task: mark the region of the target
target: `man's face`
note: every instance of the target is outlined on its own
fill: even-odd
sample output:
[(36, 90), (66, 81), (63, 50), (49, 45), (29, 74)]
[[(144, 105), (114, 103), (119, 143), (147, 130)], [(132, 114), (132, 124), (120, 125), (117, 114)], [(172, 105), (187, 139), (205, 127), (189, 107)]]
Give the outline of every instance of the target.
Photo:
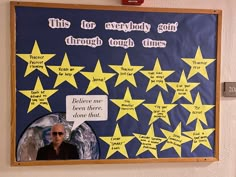
[(64, 126), (60, 124), (57, 124), (53, 126), (51, 130), (51, 133), (53, 145), (60, 146), (61, 144), (64, 140), (65, 133)]

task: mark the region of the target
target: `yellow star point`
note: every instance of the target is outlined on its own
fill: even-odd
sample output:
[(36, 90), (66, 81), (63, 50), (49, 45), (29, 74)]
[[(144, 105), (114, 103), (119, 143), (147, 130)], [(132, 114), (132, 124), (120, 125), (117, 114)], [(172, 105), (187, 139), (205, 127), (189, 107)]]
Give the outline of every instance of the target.
[(152, 115), (149, 122), (149, 125), (155, 122), (156, 120), (161, 119), (166, 122), (166, 123), (170, 125), (170, 121), (169, 119), (168, 112), (174, 108), (174, 107), (178, 105), (176, 104), (165, 104), (162, 96), (161, 91), (158, 96), (155, 104), (143, 104), (145, 107), (149, 109), (152, 113)]
[(86, 94), (95, 89), (95, 88), (99, 88), (104, 92), (107, 94), (108, 94), (108, 91), (106, 83), (107, 79), (108, 80), (116, 74), (110, 73), (104, 73), (102, 70), (102, 69), (99, 59), (96, 65), (95, 70), (92, 72), (82, 72), (80, 73), (86, 77), (86, 78), (90, 80), (90, 82), (86, 91)]
[(154, 70), (145, 70), (139, 71), (147, 77), (149, 78), (149, 82), (147, 87), (146, 92), (153, 88), (153, 87), (158, 85), (163, 89), (168, 92), (165, 79), (173, 73), (175, 72), (173, 71), (162, 70), (159, 62), (159, 59), (157, 58), (155, 65), (153, 69)]
[(45, 90), (42, 85), (42, 84), (39, 78), (37, 78), (37, 79), (34, 90), (20, 90), (19, 92), (21, 93), (30, 99), (30, 102), (29, 107), (27, 113), (28, 113), (38, 106), (42, 106), (43, 107), (49, 111), (51, 112), (51, 108), (49, 102), (48, 103), (48, 98), (54, 94), (54, 93), (58, 91), (57, 89), (49, 90)]
[(61, 66), (46, 66), (49, 68), (55, 73), (57, 74), (57, 77), (54, 86), (54, 88), (58, 86), (64, 82), (66, 82), (65, 81), (69, 83), (76, 88), (77, 88), (77, 84), (75, 80), (74, 75), (80, 71), (85, 67), (81, 66), (71, 66), (68, 57), (66, 53), (65, 53)]
[(19, 57), (28, 63), (24, 76), (25, 77), (35, 70), (37, 70), (41, 72), (47, 76), (49, 76), (46, 68), (45, 63), (53, 57), (56, 55), (54, 54), (42, 54), (38, 45), (37, 41), (35, 41), (31, 54), (15, 54)]
[(188, 79), (192, 77), (198, 73), (199, 73), (208, 80), (209, 80), (208, 75), (206, 68), (209, 65), (217, 59), (209, 58), (203, 58), (202, 53), (200, 48), (199, 46), (195, 55), (195, 58), (183, 58), (181, 59), (191, 67), (188, 77)]
[(181, 132), (181, 123), (179, 123), (175, 130), (173, 131), (175, 132), (171, 132), (167, 130), (161, 129), (161, 130), (167, 139), (167, 140), (163, 146), (161, 150), (162, 151), (167, 149), (174, 148), (177, 153), (179, 156), (180, 158), (181, 156), (181, 145), (189, 141), (190, 141), (192, 140), (188, 137), (182, 135)]
[(201, 144), (208, 148), (212, 150), (212, 148), (208, 139), (209, 136), (213, 133), (215, 129), (214, 128), (204, 129), (203, 128), (199, 120), (198, 120), (196, 124), (196, 127), (194, 131), (190, 131), (184, 132), (182, 133), (184, 134), (192, 139), (192, 143), (191, 152), (192, 152)]
[(117, 123), (113, 136), (107, 137), (98, 137), (101, 139), (109, 145), (108, 154), (107, 152), (106, 159), (113, 155), (115, 152), (119, 152), (124, 156), (127, 158), (129, 158), (128, 155), (125, 145), (129, 142), (135, 137), (133, 136), (122, 136), (118, 125)]
[(120, 108), (119, 112), (117, 116), (117, 120), (121, 119), (124, 115), (128, 114), (133, 118), (138, 121), (138, 116), (137, 116), (135, 108), (137, 107), (145, 101), (146, 100), (137, 99), (133, 99), (131, 96), (131, 94), (129, 88), (127, 88), (125, 94), (124, 98), (122, 99), (111, 99), (111, 101), (119, 107), (120, 107)]
[(126, 54), (122, 65), (109, 65), (109, 67), (110, 67), (119, 74), (115, 84), (115, 88), (117, 86), (126, 80), (132, 84), (133, 86), (137, 87), (136, 82), (134, 76), (135, 72), (136, 73), (144, 67), (142, 66), (132, 66), (130, 63), (129, 57), (127, 53)]
[(141, 145), (137, 153), (136, 152), (136, 156), (137, 156), (142, 153), (146, 151), (148, 151), (156, 158), (158, 158), (157, 147), (157, 145), (161, 144), (162, 142), (166, 140), (166, 138), (158, 137), (156, 137), (154, 133), (154, 129), (153, 124), (152, 124), (149, 129), (146, 135), (134, 133), (132, 134), (140, 141)]
[(180, 78), (179, 82), (168, 82), (167, 84), (175, 90), (175, 92), (174, 96), (172, 100), (172, 103), (176, 101), (182, 97), (186, 98), (188, 101), (192, 103), (193, 101), (192, 102), (191, 90), (198, 86), (201, 83), (191, 83), (187, 82), (186, 76), (184, 71), (183, 71)]
[(195, 100), (193, 104), (181, 104), (181, 106), (182, 106), (190, 112), (190, 114), (188, 118), (186, 125), (187, 123), (187, 125), (196, 119), (200, 120), (206, 125), (208, 125), (207, 122), (206, 118), (205, 113), (214, 107), (214, 105), (203, 105), (201, 99), (200, 93), (198, 93)]

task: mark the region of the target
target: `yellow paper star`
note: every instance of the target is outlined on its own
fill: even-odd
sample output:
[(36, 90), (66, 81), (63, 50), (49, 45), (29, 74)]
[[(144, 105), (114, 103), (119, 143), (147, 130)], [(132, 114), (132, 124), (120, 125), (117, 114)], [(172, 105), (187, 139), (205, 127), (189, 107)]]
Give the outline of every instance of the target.
[(136, 156), (146, 151), (150, 151), (150, 153), (152, 153), (155, 158), (158, 158), (157, 149), (157, 145), (158, 145), (167, 139), (165, 138), (157, 137), (154, 135), (154, 131), (153, 124), (152, 124), (149, 129), (146, 135), (134, 133), (133, 134), (141, 143), (141, 145), (137, 153), (136, 152)]
[(122, 65), (109, 65), (109, 67), (110, 67), (119, 74), (117, 80), (115, 84), (115, 87), (122, 83), (122, 82), (126, 80), (132, 84), (133, 86), (137, 87), (136, 82), (134, 76), (135, 72), (136, 73), (144, 67), (142, 66), (134, 66), (130, 65), (130, 61), (127, 52), (126, 54)]
[(199, 73), (204, 77), (209, 80), (208, 75), (206, 68), (208, 65), (215, 61), (215, 59), (211, 58), (206, 58), (204, 59), (202, 55), (200, 47), (198, 47), (195, 57), (196, 58), (182, 58), (182, 60), (188, 64), (190, 67), (191, 65), (190, 73), (189, 71), (188, 79), (192, 77), (196, 74)]
[(166, 122), (166, 123), (170, 125), (169, 116), (168, 117), (168, 112), (176, 106), (178, 104), (166, 104), (164, 103), (163, 98), (161, 92), (160, 92), (157, 99), (155, 104), (142, 104), (146, 107), (152, 112), (152, 115), (149, 122), (149, 126), (151, 124), (160, 118), (161, 119)]
[(28, 63), (24, 76), (25, 77), (32, 72), (37, 69), (38, 70), (47, 76), (49, 76), (46, 68), (45, 63), (52, 58), (56, 54), (42, 54), (40, 51), (37, 41), (35, 41), (31, 54), (15, 54), (18, 56)]
[(154, 86), (158, 85), (166, 91), (168, 91), (167, 88), (166, 84), (165, 79), (175, 71), (169, 71), (165, 70), (167, 71), (162, 70), (159, 62), (158, 57), (155, 64), (155, 65), (153, 69), (154, 70), (145, 70), (139, 71), (142, 73), (147, 77), (149, 78), (149, 82), (147, 87), (146, 92), (153, 88)]
[(188, 83), (186, 77), (185, 72), (183, 71), (180, 78), (179, 82), (168, 82), (167, 84), (172, 87), (175, 91), (175, 94), (172, 100), (172, 103), (181, 98), (181, 97), (185, 97), (186, 99), (192, 103), (193, 101), (192, 102), (192, 97), (190, 91), (199, 85), (201, 83)]
[(175, 132), (171, 132), (167, 130), (161, 129), (161, 130), (165, 136), (166, 138), (167, 136), (167, 140), (161, 150), (162, 151), (167, 149), (174, 148), (177, 153), (179, 156), (180, 158), (181, 156), (181, 145), (189, 141), (190, 141), (192, 140), (188, 137), (184, 136), (182, 136), (181, 131), (181, 123), (179, 123), (175, 130), (173, 131)]
[(182, 133), (188, 136), (192, 139), (192, 143), (191, 152), (192, 152), (201, 144), (212, 150), (212, 148), (209, 142), (208, 138), (212, 133), (216, 129), (212, 128), (208, 129), (203, 129), (203, 128), (199, 120), (198, 120), (196, 124), (196, 126), (195, 131), (191, 131), (185, 132)]
[(195, 100), (194, 104), (181, 104), (181, 106), (182, 106), (190, 112), (190, 114), (188, 120), (186, 124), (187, 125), (196, 119), (200, 120), (206, 125), (208, 125), (207, 122), (205, 114), (207, 111), (214, 107), (214, 105), (203, 105), (201, 99), (200, 94), (198, 93)]
[(104, 73), (102, 70), (102, 69), (99, 59), (96, 65), (95, 70), (92, 72), (82, 72), (80, 73), (86, 77), (86, 78), (90, 80), (89, 86), (88, 87), (86, 91), (86, 94), (94, 89), (98, 87), (99, 88), (107, 94), (108, 94), (107, 85), (106, 86), (106, 81), (115, 75), (116, 74), (110, 73)]
[(111, 101), (119, 107), (120, 107), (120, 109), (117, 117), (117, 121), (123, 117), (124, 115), (128, 114), (133, 118), (138, 121), (138, 119), (135, 108), (145, 101), (146, 100), (136, 99), (132, 99), (131, 94), (129, 88), (127, 88), (125, 94), (124, 98), (122, 99), (111, 99)]
[(77, 88), (77, 85), (75, 80), (74, 75), (80, 71), (85, 67), (81, 66), (83, 67), (77, 66), (71, 66), (68, 57), (66, 53), (65, 53), (61, 66), (46, 66), (49, 68), (54, 72), (57, 74), (57, 78), (55, 84), (54, 83), (54, 88), (56, 87), (65, 81), (66, 81), (76, 88)]
[(54, 94), (54, 93), (58, 91), (57, 89), (50, 90), (46, 90), (44, 89), (40, 80), (38, 76), (34, 89), (35, 90), (20, 90), (19, 92), (23, 94), (31, 100), (29, 106), (27, 113), (28, 113), (38, 106), (40, 105), (46, 109), (51, 112), (51, 108), (49, 102), (48, 103), (48, 98)]
[(127, 150), (126, 149), (125, 145), (129, 142), (135, 137), (133, 136), (122, 136), (118, 125), (117, 123), (113, 136), (109, 137), (98, 137), (101, 139), (109, 145), (109, 149), (107, 155), (106, 154), (106, 159), (108, 158), (116, 152), (119, 152), (127, 158), (128, 158)]

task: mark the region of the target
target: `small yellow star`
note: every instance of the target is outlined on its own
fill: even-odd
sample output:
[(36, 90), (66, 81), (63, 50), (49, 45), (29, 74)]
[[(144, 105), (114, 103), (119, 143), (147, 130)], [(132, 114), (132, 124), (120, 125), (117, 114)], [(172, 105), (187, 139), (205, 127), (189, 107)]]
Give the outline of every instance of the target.
[(121, 119), (124, 115), (128, 114), (133, 118), (138, 121), (138, 119), (135, 108), (145, 101), (146, 100), (136, 99), (132, 99), (131, 94), (129, 88), (127, 88), (125, 94), (124, 98), (122, 99), (111, 99), (111, 101), (115, 104), (120, 107), (119, 114), (118, 112), (117, 120)]
[(170, 125), (169, 116), (168, 117), (168, 112), (176, 106), (178, 104), (165, 104), (163, 100), (163, 98), (161, 92), (160, 92), (157, 99), (155, 104), (142, 104), (146, 107), (152, 112), (152, 114), (151, 118), (149, 122), (149, 126), (151, 124), (160, 118), (161, 119), (166, 122), (166, 123)]
[(168, 82), (167, 84), (175, 90), (175, 94), (172, 100), (172, 103), (181, 98), (181, 97), (185, 97), (186, 99), (192, 103), (193, 101), (192, 102), (192, 97), (190, 91), (199, 85), (201, 83), (188, 83), (186, 77), (185, 72), (183, 71), (180, 78), (179, 82)]
[(216, 60), (212, 58), (206, 58), (204, 59), (202, 55), (200, 47), (198, 47), (195, 57), (196, 58), (182, 58), (182, 60), (190, 66), (191, 66), (190, 73), (189, 71), (188, 79), (192, 77), (196, 74), (199, 73), (208, 80), (209, 80), (208, 75), (206, 68), (209, 65)]
[(68, 57), (66, 53), (65, 53), (61, 66), (46, 66), (49, 68), (54, 72), (57, 74), (57, 78), (55, 84), (54, 83), (54, 88), (61, 84), (62, 83), (66, 81), (76, 88), (77, 88), (77, 85), (75, 80), (74, 75), (83, 69), (85, 67), (75, 66), (71, 66)]
[(207, 111), (214, 107), (214, 105), (203, 105), (201, 100), (200, 93), (198, 93), (195, 100), (194, 104), (181, 104), (181, 106), (182, 106), (190, 112), (190, 113), (187, 123), (186, 123), (187, 125), (196, 119), (201, 120), (206, 126), (207, 124), (207, 122), (205, 114)]
[(154, 157), (158, 158), (157, 149), (157, 145), (158, 145), (164, 141), (166, 140), (166, 138), (156, 137), (154, 134), (154, 129), (153, 124), (152, 124), (149, 129), (146, 135), (134, 133), (132, 134), (140, 141), (141, 145), (137, 153), (136, 152), (136, 156), (146, 151), (150, 151), (150, 153), (152, 153)]
[(115, 84), (115, 88), (117, 86), (126, 80), (132, 84), (133, 86), (137, 87), (136, 82), (134, 76), (135, 72), (136, 73), (144, 67), (142, 66), (134, 66), (130, 65), (130, 63), (129, 58), (127, 52), (126, 54), (122, 65), (109, 65), (109, 67), (110, 67), (119, 74), (117, 80)]
[(122, 136), (118, 125), (117, 123), (113, 136), (107, 137), (98, 137), (101, 139), (109, 145), (109, 149), (107, 155), (106, 154), (106, 159), (113, 155), (115, 152), (119, 152), (127, 158), (128, 158), (128, 154), (125, 145), (129, 142), (135, 137), (133, 136)]
[(168, 91), (167, 88), (166, 84), (165, 79), (175, 71), (169, 71), (165, 70), (165, 71), (161, 69), (161, 68), (158, 58), (157, 59), (155, 65), (153, 69), (154, 70), (145, 70), (139, 71), (142, 73), (147, 77), (149, 78), (149, 82), (147, 87), (146, 92), (153, 88), (154, 86), (158, 85), (166, 91)]
[(94, 89), (98, 87), (99, 88), (107, 94), (108, 94), (108, 92), (106, 82), (108, 80), (116, 74), (110, 73), (104, 73), (102, 70), (102, 69), (99, 59), (96, 65), (95, 70), (92, 72), (82, 72), (80, 73), (86, 77), (86, 78), (90, 80), (89, 86), (88, 87), (86, 91), (86, 94), (93, 90)]
[(208, 138), (212, 133), (216, 129), (212, 128), (208, 129), (203, 129), (203, 128), (199, 120), (197, 120), (195, 131), (182, 132), (184, 133), (182, 134), (184, 134), (191, 138), (192, 139), (192, 143), (191, 152), (192, 152), (201, 144), (208, 148), (212, 150), (212, 148), (209, 142)]
[(35, 41), (31, 54), (15, 54), (18, 56), (28, 63), (24, 76), (25, 77), (35, 70), (37, 69), (37, 70), (41, 72), (47, 76), (49, 76), (46, 68), (45, 63), (53, 57), (56, 55), (54, 54), (42, 54), (40, 51), (37, 41)]
[(49, 103), (48, 102), (48, 98), (54, 94), (54, 93), (58, 91), (57, 89), (47, 90), (44, 89), (41, 82), (39, 78), (37, 78), (37, 79), (34, 90), (19, 90), (19, 92), (23, 94), (31, 100), (29, 106), (27, 113), (28, 113), (38, 106), (40, 105), (46, 109), (51, 112), (51, 108)]

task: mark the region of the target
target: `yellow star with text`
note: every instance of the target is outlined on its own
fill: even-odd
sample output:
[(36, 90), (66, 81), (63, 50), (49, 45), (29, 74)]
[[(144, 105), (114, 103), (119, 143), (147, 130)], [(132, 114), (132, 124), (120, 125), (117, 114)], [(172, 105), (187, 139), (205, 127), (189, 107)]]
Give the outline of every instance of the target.
[(134, 76), (135, 72), (136, 73), (144, 67), (142, 66), (132, 66), (130, 63), (130, 62), (127, 52), (126, 54), (122, 65), (109, 65), (109, 67), (110, 67), (119, 74), (115, 84), (115, 88), (117, 86), (126, 80), (132, 84), (133, 86), (137, 87), (136, 82)]
[(136, 152), (136, 156), (137, 156), (142, 153), (146, 151), (148, 151), (156, 158), (158, 158), (157, 149), (157, 145), (158, 145), (164, 141), (166, 140), (166, 138), (158, 137), (156, 137), (154, 133), (154, 129), (153, 124), (152, 124), (149, 129), (146, 135), (134, 133), (132, 134), (140, 141), (141, 145), (137, 153)]
[(53, 57), (56, 55), (54, 54), (42, 54), (40, 51), (37, 41), (35, 41), (31, 54), (15, 54), (19, 57), (28, 63), (24, 76), (25, 77), (35, 70), (37, 70), (41, 72), (47, 76), (49, 76), (46, 68), (45, 63)]
[(188, 83), (186, 77), (185, 72), (183, 71), (180, 78), (179, 82), (168, 82), (167, 84), (175, 90), (175, 94), (172, 100), (172, 103), (181, 98), (182, 97), (186, 98), (186, 99), (192, 103), (193, 101), (192, 102), (191, 90), (198, 86), (201, 83)]
[(145, 70), (139, 71), (142, 73), (147, 77), (149, 78), (149, 82), (147, 87), (146, 92), (153, 88), (154, 86), (158, 85), (166, 91), (168, 91), (167, 88), (166, 84), (165, 79), (173, 73), (175, 71), (162, 70), (159, 62), (158, 57), (155, 64), (155, 65), (153, 69), (154, 70)]
[(188, 79), (192, 77), (196, 74), (199, 73), (208, 80), (209, 80), (208, 75), (206, 68), (209, 65), (217, 59), (209, 58), (203, 58), (202, 53), (200, 48), (199, 46), (195, 55), (195, 58), (182, 58), (182, 60), (190, 66), (191, 66), (190, 73), (189, 71)]
[(51, 108), (49, 102), (48, 103), (48, 98), (58, 91), (57, 89), (53, 89), (49, 90), (44, 89), (41, 82), (39, 78), (38, 77), (35, 85), (34, 90), (19, 90), (20, 94), (21, 93), (30, 99), (30, 102), (29, 107), (27, 113), (28, 113), (38, 106), (42, 106), (43, 107), (49, 111), (51, 112)]
[(117, 120), (121, 119), (124, 115), (128, 114), (133, 118), (138, 121), (138, 116), (137, 116), (135, 108), (145, 101), (146, 100), (138, 99), (132, 99), (131, 94), (129, 88), (127, 88), (125, 94), (124, 98), (122, 99), (110, 99), (111, 101), (119, 107), (120, 107), (119, 114), (118, 112)]
[(167, 149), (174, 148), (175, 150), (179, 156), (180, 158), (181, 156), (181, 145), (189, 141), (190, 141), (192, 140), (188, 137), (184, 136), (182, 136), (181, 131), (181, 123), (179, 123), (175, 130), (173, 131), (175, 132), (171, 132), (167, 130), (161, 129), (161, 130), (167, 139), (167, 140), (161, 150), (162, 151)]
[(182, 106), (190, 112), (190, 114), (188, 120), (186, 124), (187, 125), (196, 119), (200, 120), (206, 125), (208, 125), (207, 122), (206, 118), (205, 113), (214, 107), (216, 105), (203, 105), (201, 100), (200, 93), (198, 93), (195, 100), (193, 104), (181, 104), (181, 106)]
[(86, 78), (90, 80), (89, 86), (88, 87), (86, 91), (86, 94), (91, 91), (98, 87), (99, 88), (107, 94), (108, 94), (108, 90), (107, 88), (106, 81), (108, 80), (116, 74), (110, 73), (104, 73), (102, 70), (102, 69), (99, 59), (96, 65), (95, 70), (92, 72), (82, 72), (80, 73), (86, 77)]
[(152, 113), (152, 115), (149, 122), (149, 126), (151, 124), (160, 118), (161, 119), (166, 122), (166, 123), (170, 125), (169, 116), (168, 117), (168, 112), (176, 106), (178, 104), (165, 104), (163, 100), (163, 98), (161, 92), (160, 92), (158, 96), (155, 104), (143, 104), (145, 107), (149, 109)]
[(119, 152), (127, 158), (129, 158), (128, 155), (125, 145), (129, 142), (135, 137), (133, 136), (122, 136), (118, 125), (117, 123), (113, 136), (107, 137), (98, 137), (101, 139), (109, 145), (109, 149), (107, 155), (106, 154), (106, 159), (113, 155), (115, 152)]
[(184, 134), (191, 138), (192, 139), (192, 143), (191, 152), (192, 152), (201, 144), (208, 148), (212, 150), (212, 148), (209, 142), (208, 137), (213, 133), (215, 129), (214, 128), (204, 129), (203, 128), (200, 122), (201, 121), (197, 121), (195, 130), (194, 131), (190, 131), (184, 132), (182, 133)]
[(74, 75), (80, 71), (85, 67), (81, 66), (71, 66), (68, 57), (66, 53), (65, 53), (61, 66), (46, 66), (49, 68), (54, 72), (57, 74), (57, 78), (55, 84), (54, 83), (54, 88), (61, 84), (62, 83), (66, 81), (76, 88), (77, 88), (77, 84), (75, 80)]

